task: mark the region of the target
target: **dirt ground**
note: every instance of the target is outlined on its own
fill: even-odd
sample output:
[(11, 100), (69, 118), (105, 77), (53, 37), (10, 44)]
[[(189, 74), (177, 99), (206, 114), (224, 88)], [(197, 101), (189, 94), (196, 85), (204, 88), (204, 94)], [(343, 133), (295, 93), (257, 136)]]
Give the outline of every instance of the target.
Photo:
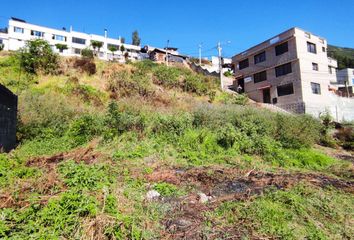
[[(238, 169), (225, 169), (195, 168), (188, 170), (160, 170), (146, 176), (146, 180), (150, 182), (167, 182), (181, 186), (193, 186), (195, 189), (194, 193), (182, 198), (170, 199), (162, 200), (170, 205), (173, 209), (163, 223), (165, 227), (164, 235), (166, 239), (203, 239), (202, 230), (205, 221), (204, 212), (213, 210), (219, 206), (222, 202), (236, 200), (245, 201), (250, 200), (258, 195), (269, 189), (289, 189), (300, 182), (304, 181), (310, 184), (323, 188), (331, 186), (349, 193), (354, 193), (354, 181), (348, 181), (320, 174), (300, 173), (292, 173), (282, 172), (274, 173), (251, 170), (249, 171), (241, 171)], [(212, 240), (222, 236), (226, 229), (213, 229)], [(206, 204), (200, 202), (198, 192), (206, 194), (211, 200)], [(241, 237), (241, 232), (228, 229), (227, 232), (233, 236), (229, 239), (237, 239)]]

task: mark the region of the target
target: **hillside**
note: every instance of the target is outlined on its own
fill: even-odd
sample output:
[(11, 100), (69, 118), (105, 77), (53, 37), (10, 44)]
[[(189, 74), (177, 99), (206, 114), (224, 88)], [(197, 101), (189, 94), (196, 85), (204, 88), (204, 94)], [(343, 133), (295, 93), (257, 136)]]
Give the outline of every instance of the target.
[(53, 59), (43, 68), (44, 57), (30, 65), (24, 65), (17, 56), (3, 53), (0, 57), (0, 82), (19, 95), (18, 147), (10, 153), (0, 154), (0, 238), (9, 239), (350, 239), (354, 231), (354, 199), (353, 137), (352, 128), (343, 128), (334, 139), (330, 134), (333, 130), (328, 119), (318, 120), (305, 116), (277, 114), (248, 105), (246, 96), (223, 93), (218, 90), (218, 80), (200, 75), (182, 67), (168, 67), (147, 61), (123, 65), (84, 58), (61, 58), (55, 68)]
[(329, 56), (334, 58), (338, 60), (338, 67), (339, 69), (350, 68), (354, 68), (354, 49), (350, 48), (339, 47), (330, 45), (328, 45), (328, 52)]

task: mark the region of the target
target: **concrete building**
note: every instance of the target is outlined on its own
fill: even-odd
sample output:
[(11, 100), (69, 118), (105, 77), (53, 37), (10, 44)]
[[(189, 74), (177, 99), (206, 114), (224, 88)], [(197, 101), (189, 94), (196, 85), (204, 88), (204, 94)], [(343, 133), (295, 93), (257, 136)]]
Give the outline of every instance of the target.
[[(105, 29), (103, 36), (93, 34), (89, 34), (75, 31), (72, 28), (68, 31), (64, 28), (60, 30), (31, 24), (21, 19), (11, 18), (5, 31), (0, 31), (0, 41), (4, 46), (4, 50), (11, 51), (15, 51), (25, 46), (26, 42), (33, 39), (42, 39), (48, 41), (54, 51), (64, 56), (79, 56), (83, 48), (91, 48), (91, 41), (98, 41), (104, 43), (98, 54), (98, 58), (105, 60), (113, 60), (113, 58), (124, 62), (125, 56), (123, 56), (127, 53), (130, 60), (138, 60), (141, 47), (128, 44), (122, 43), (120, 38), (115, 39), (108, 37), (108, 33)], [(69, 49), (61, 51), (57, 49), (56, 44), (63, 44)], [(119, 51), (113, 53), (109, 50), (110, 46), (116, 47)], [(120, 51), (122, 44), (125, 50), (124, 52)]]
[(16, 136), (17, 114), (17, 96), (12, 93), (12, 92), (2, 85), (0, 83), (0, 152), (5, 151), (9, 151), (15, 147), (16, 143)]
[[(337, 61), (328, 57), (327, 52), (327, 41), (323, 38), (298, 28), (292, 28), (245, 51), (234, 56), (232, 60), (235, 67), (235, 77), (234, 88), (241, 86), (242, 90), (252, 99), (258, 102), (273, 104), (288, 111), (299, 113), (307, 113), (318, 116), (325, 111), (330, 111), (332, 115), (341, 120), (347, 118), (354, 119), (354, 112), (351, 103), (344, 109), (339, 106), (341, 101), (332, 91), (331, 82), (336, 82), (336, 75)], [(344, 113), (339, 113), (339, 108), (343, 109)]]

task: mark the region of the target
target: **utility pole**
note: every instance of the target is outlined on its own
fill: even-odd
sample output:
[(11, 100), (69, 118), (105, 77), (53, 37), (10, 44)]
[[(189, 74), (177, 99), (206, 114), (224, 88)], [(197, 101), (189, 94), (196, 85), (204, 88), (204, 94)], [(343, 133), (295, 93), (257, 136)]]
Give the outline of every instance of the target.
[(202, 58), (201, 60), (202, 56), (202, 44), (199, 44), (199, 65), (201, 66), (202, 62)]
[(223, 84), (222, 77), (223, 79), (222, 66), (222, 51), (221, 44), (222, 43), (218, 42), (218, 46), (217, 47), (218, 51), (219, 63), (219, 69), (220, 79), (221, 89), (222, 91), (224, 87)]
[(165, 61), (167, 67), (168, 65), (168, 61), (169, 63), (168, 56), (168, 50), (169, 44), (169, 40), (167, 40), (166, 54), (166, 56)]

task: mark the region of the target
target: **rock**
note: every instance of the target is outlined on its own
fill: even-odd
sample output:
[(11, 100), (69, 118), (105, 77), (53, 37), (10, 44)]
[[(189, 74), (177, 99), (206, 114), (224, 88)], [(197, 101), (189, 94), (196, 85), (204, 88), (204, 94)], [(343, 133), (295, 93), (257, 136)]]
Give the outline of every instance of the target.
[(147, 200), (150, 201), (157, 199), (160, 197), (160, 193), (155, 190), (151, 190), (147, 192), (146, 197)]
[(203, 193), (198, 193), (199, 202), (202, 203), (206, 203), (212, 198)]

